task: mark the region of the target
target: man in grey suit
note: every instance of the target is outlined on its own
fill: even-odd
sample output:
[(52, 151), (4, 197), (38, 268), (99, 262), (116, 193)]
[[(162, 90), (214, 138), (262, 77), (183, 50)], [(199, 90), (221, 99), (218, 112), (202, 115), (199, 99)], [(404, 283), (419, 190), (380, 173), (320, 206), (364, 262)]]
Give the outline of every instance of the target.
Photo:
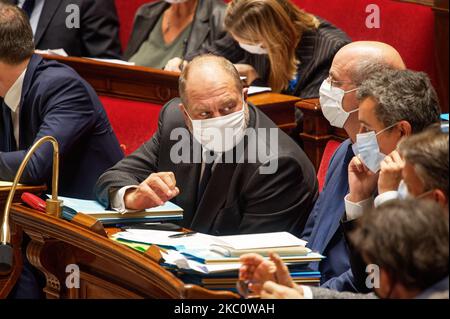
[(160, 205), (170, 199), (184, 209), (183, 226), (196, 231), (217, 235), (287, 231), (298, 235), (302, 230), (318, 194), (314, 168), (302, 150), (268, 118), (254, 106), (246, 102), (247, 90), (243, 88), (237, 71), (231, 63), (224, 58), (207, 55), (195, 58), (183, 71), (180, 77), (180, 99), (171, 100), (161, 111), (158, 130), (151, 139), (130, 156), (120, 162), (99, 178), (96, 187), (97, 199), (105, 205), (120, 211), (144, 209)]

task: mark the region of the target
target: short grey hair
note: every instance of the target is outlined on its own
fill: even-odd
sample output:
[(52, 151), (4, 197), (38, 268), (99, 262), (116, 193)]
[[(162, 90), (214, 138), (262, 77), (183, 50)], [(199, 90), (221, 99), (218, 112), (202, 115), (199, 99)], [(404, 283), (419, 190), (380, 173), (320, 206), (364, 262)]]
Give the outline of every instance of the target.
[(357, 87), (361, 86), (363, 82), (374, 74), (382, 71), (388, 69), (393, 69), (393, 67), (386, 63), (379, 57), (371, 57), (369, 58), (356, 61), (349, 70), (348, 75), (353, 84)]
[(401, 141), (398, 146), (398, 151), (407, 162), (414, 166), (415, 172), (424, 185), (425, 191), (436, 189), (442, 190), (448, 198), (449, 196), (449, 186), (448, 182), (449, 174), (449, 134), (442, 132), (439, 124), (431, 126), (421, 133), (415, 134)]
[(233, 64), (225, 58), (211, 54), (206, 54), (197, 56), (189, 63), (185, 66), (179, 78), (179, 94), (183, 104), (186, 105), (188, 104), (187, 100), (186, 91), (187, 81), (188, 81), (190, 70), (204, 63), (211, 63), (215, 64), (229, 75), (232, 80), (233, 80), (235, 85), (238, 92), (242, 92), (243, 86), (239, 73)]
[(429, 78), (425, 73), (408, 70), (396, 70), (389, 68), (383, 70), (372, 75), (362, 83), (357, 92), (357, 97), (360, 102), (368, 98), (372, 98), (376, 103), (375, 113), (378, 119), (387, 127), (404, 120), (409, 122), (412, 128), (413, 133), (420, 132), (431, 124), (439, 122), (440, 112), (440, 108), (438, 98)]

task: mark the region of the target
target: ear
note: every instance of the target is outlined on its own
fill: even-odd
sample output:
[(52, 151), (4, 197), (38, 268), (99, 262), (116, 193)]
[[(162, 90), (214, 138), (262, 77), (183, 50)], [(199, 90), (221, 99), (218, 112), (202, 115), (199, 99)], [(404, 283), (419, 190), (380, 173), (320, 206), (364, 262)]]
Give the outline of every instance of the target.
[(190, 120), (186, 112), (187, 112), (187, 111), (185, 107), (181, 102), (178, 107), (179, 107), (179, 109), (182, 114), (186, 124), (189, 123)]
[(392, 281), (391, 278), (390, 274), (382, 268), (380, 268), (380, 285), (378, 289), (377, 293), (380, 297), (381, 298), (387, 298), (389, 293), (391, 290)]
[(403, 137), (404, 137), (412, 135), (412, 129), (411, 124), (407, 121), (403, 120), (399, 122), (397, 126), (402, 138)]
[(244, 99), (247, 103), (248, 95), (248, 88), (243, 88), (243, 91), (242, 91), (244, 98)]
[(446, 207), (448, 204), (448, 199), (444, 192), (442, 190), (438, 189), (435, 189), (432, 194), (434, 201), (438, 203), (441, 207)]

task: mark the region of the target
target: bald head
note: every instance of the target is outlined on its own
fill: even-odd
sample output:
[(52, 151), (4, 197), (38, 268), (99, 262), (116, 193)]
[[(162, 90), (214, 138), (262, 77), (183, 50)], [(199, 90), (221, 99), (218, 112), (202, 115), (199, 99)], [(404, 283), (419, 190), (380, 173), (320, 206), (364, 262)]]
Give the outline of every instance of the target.
[(340, 73), (337, 77), (342, 78), (344, 77), (358, 86), (371, 74), (377, 72), (380, 68), (405, 69), (406, 67), (398, 51), (393, 47), (385, 43), (373, 41), (357, 41), (349, 44), (340, 49), (334, 58), (331, 70), (331, 73)]
[(196, 57), (184, 68), (179, 79), (179, 91), (180, 97), (184, 105), (189, 105), (188, 101), (191, 93), (197, 93), (194, 91), (202, 91), (208, 94), (208, 91), (213, 91), (222, 87), (229, 87), (236, 90), (238, 92), (242, 92), (243, 88), (239, 73), (231, 62), (224, 58), (208, 54)]

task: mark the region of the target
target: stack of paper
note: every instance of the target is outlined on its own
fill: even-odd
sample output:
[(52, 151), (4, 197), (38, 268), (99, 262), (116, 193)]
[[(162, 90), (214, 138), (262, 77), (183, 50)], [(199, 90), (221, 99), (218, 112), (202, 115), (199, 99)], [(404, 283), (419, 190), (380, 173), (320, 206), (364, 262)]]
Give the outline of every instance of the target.
[(142, 211), (122, 213), (116, 212), (118, 211), (106, 210), (101, 204), (96, 201), (90, 200), (83, 200), (65, 197), (59, 197), (59, 199), (63, 200), (63, 204), (79, 212), (89, 215), (99, 220), (104, 224), (116, 224), (135, 223), (156, 222), (160, 222), (181, 220), (183, 217), (183, 209), (180, 207), (170, 202), (166, 202), (163, 206), (153, 208)]
[[(199, 284), (210, 289), (229, 289), (234, 290), (238, 277), (238, 271), (241, 265), (239, 258), (242, 252), (264, 252), (266, 256), (268, 252), (278, 250), (282, 248), (293, 248), (289, 253), (281, 257), (290, 269), (294, 282), (301, 283), (316, 284), (320, 282), (320, 272), (311, 271), (308, 267), (309, 262), (321, 261), (324, 257), (305, 248), (306, 242), (286, 232), (230, 236), (214, 236), (198, 233), (189, 236), (173, 238), (169, 236), (181, 233), (163, 231), (134, 229), (129, 230), (115, 234), (112, 238), (138, 251), (145, 252), (152, 244), (157, 245), (165, 249), (161, 254), (164, 260), (163, 266), (176, 272), (187, 283)], [(233, 251), (240, 251), (236, 255), (228, 254), (229, 250)], [(227, 252), (217, 251), (218, 247)], [(291, 254), (297, 250), (299, 254)]]

